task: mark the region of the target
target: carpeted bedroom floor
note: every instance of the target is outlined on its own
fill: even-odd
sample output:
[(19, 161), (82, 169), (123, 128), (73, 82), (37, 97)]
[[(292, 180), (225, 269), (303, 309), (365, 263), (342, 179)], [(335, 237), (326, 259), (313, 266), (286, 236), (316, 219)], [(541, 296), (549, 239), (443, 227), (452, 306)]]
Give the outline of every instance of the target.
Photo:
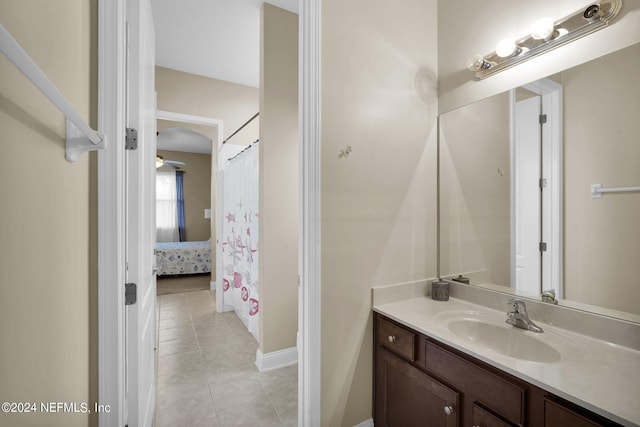
[(211, 274), (197, 274), (195, 275), (163, 276), (157, 278), (157, 295), (163, 295), (176, 293), (197, 291), (210, 289)]

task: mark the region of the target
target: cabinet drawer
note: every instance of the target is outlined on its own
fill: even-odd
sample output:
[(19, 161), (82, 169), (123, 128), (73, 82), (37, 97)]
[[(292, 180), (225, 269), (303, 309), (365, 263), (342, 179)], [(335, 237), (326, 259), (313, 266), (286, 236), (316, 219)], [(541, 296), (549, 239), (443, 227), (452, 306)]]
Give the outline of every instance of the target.
[(425, 366), (427, 370), (459, 390), (472, 396), (473, 400), (480, 403), (514, 424), (524, 425), (524, 411), (525, 389), (505, 379), (477, 366), (429, 341), (425, 341), (426, 345)]
[(473, 419), (473, 423), (472, 423), (474, 427), (513, 427), (513, 425), (502, 420), (488, 411), (474, 403), (472, 413)]
[(415, 334), (382, 318), (378, 318), (378, 332), (377, 343), (402, 357), (411, 361), (415, 361), (415, 344), (416, 338)]
[(545, 427), (563, 427), (567, 426), (576, 427), (599, 427), (605, 425), (586, 418), (570, 409), (550, 400), (545, 399), (544, 404), (544, 423)]

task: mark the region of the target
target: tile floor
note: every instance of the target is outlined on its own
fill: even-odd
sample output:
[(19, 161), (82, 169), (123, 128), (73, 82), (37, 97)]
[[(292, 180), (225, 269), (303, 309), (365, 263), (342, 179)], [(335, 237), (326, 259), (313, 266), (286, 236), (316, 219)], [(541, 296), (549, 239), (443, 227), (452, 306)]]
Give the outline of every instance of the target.
[(206, 290), (162, 295), (158, 295), (158, 369), (157, 376), (156, 427), (175, 426), (203, 427), (208, 426), (297, 426), (297, 365), (263, 373), (259, 372), (255, 365), (256, 341), (243, 324), (233, 312), (219, 314), (215, 312), (215, 291)]

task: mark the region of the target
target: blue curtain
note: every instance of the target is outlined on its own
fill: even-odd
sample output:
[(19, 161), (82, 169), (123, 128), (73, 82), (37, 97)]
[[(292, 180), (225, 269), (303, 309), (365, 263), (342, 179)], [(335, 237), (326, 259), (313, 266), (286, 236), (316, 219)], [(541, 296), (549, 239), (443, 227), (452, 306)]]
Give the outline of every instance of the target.
[(184, 201), (183, 178), (183, 171), (176, 171), (176, 182), (177, 204), (177, 213), (178, 223), (179, 241), (181, 242), (186, 241), (185, 219), (184, 212)]

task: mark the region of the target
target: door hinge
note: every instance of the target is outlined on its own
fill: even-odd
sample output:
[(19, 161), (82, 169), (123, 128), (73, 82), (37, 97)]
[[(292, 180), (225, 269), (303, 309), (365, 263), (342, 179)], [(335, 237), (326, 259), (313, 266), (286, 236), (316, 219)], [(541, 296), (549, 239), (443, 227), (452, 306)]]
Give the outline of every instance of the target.
[(137, 299), (137, 285), (134, 283), (126, 283), (125, 286), (125, 305), (132, 305), (136, 303)]
[(128, 150), (136, 150), (138, 146), (138, 133), (137, 129), (133, 128), (126, 128), (125, 145), (125, 149)]
[(547, 123), (547, 116), (546, 114), (543, 114), (539, 115), (539, 123), (541, 124), (543, 124)]
[(545, 242), (540, 242), (539, 245), (539, 250), (540, 252), (544, 252), (547, 251), (547, 243)]
[(544, 178), (540, 178), (539, 181), (539, 187), (541, 190), (545, 188), (546, 188), (547, 184), (547, 180)]

